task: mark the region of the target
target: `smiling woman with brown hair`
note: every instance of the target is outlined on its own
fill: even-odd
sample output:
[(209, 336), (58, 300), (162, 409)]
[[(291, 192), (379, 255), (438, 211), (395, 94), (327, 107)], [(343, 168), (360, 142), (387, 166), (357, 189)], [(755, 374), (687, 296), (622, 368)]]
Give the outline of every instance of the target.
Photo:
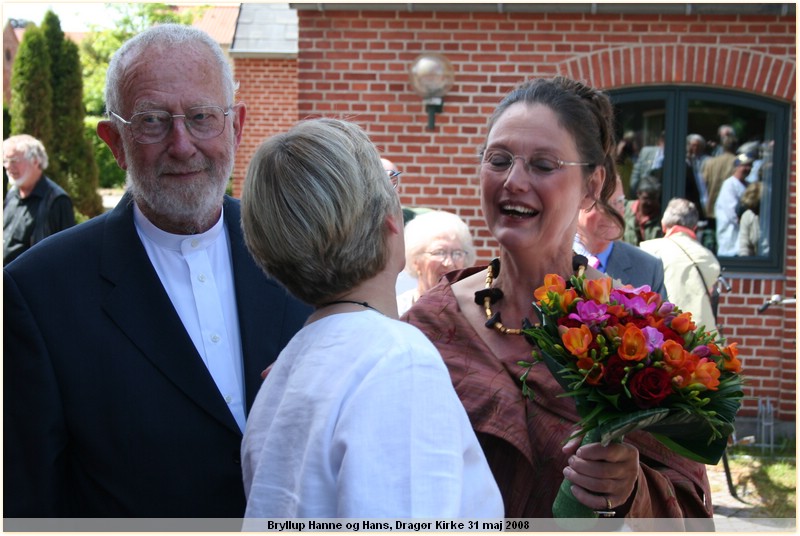
[[(558, 274), (567, 281), (586, 259), (572, 254), (579, 211), (596, 205), (622, 226), (622, 217), (609, 206), (616, 180), (612, 106), (606, 95), (577, 81), (558, 77), (528, 81), (511, 92), (498, 106), (491, 118), (480, 162), (481, 205), (488, 228), (499, 244), (500, 256), (488, 266), (454, 271), (419, 299), (404, 317), (428, 336), (443, 356), (458, 394), (466, 408), (504, 498), (507, 518), (552, 518), (551, 507), (563, 478), (570, 480), (575, 498), (586, 507), (621, 517), (711, 517), (710, 495), (704, 466), (673, 454), (646, 433), (630, 433), (623, 443), (579, 445), (579, 440), (564, 444), (578, 420), (573, 400), (558, 396), (564, 393), (545, 366), (531, 368), (527, 382), (535, 396), (532, 401), (523, 396), (519, 379), (524, 369), (517, 363), (530, 357), (532, 348), (519, 329), (537, 316), (532, 306), (534, 290), (542, 285), (547, 274)], [(591, 267), (585, 271), (590, 278), (605, 277)]]

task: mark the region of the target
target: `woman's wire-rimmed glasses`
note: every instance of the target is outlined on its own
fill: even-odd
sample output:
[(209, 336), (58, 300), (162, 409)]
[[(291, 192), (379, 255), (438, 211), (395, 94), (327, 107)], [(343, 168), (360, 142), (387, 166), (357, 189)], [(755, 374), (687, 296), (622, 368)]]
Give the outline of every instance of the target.
[(171, 130), (175, 118), (182, 118), (187, 131), (194, 137), (202, 140), (215, 138), (222, 134), (226, 123), (225, 119), (230, 113), (232, 106), (226, 110), (217, 106), (200, 106), (190, 108), (183, 114), (172, 114), (161, 110), (145, 111), (134, 114), (128, 121), (113, 111), (108, 112), (128, 127), (135, 141), (141, 144), (150, 144), (162, 142)]
[(438, 249), (433, 251), (424, 251), (425, 254), (442, 262), (449, 256), (453, 262), (459, 262), (465, 259), (466, 255), (466, 251), (462, 249), (456, 249), (450, 250), (442, 249)]
[(595, 165), (588, 162), (578, 162), (564, 161), (555, 157), (544, 155), (536, 155), (527, 159), (523, 156), (515, 155), (507, 151), (496, 149), (481, 152), (481, 164), (490, 171), (497, 173), (510, 172), (516, 160), (520, 159), (528, 173), (538, 176), (547, 176), (561, 169), (566, 166), (581, 166), (586, 167)]

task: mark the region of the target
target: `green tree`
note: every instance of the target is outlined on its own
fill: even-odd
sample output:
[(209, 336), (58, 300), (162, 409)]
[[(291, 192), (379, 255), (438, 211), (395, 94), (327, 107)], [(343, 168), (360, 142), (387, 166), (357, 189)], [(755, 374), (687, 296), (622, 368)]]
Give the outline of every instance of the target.
[(116, 12), (114, 29), (101, 29), (94, 25), (81, 43), (80, 48), (84, 82), (84, 101), (87, 113), (91, 115), (100, 115), (104, 114), (104, 92), (105, 78), (110, 59), (114, 53), (127, 39), (156, 24), (163, 23), (171, 23), (190, 24), (207, 6), (200, 6), (195, 8), (178, 11), (175, 6), (161, 3), (121, 3), (117, 4), (106, 4), (107, 9)]
[(53, 130), (51, 114), (53, 93), (50, 78), (51, 61), (46, 39), (42, 30), (32, 24), (27, 27), (22, 41), (18, 49), (12, 68), (11, 95), (11, 135), (28, 134), (40, 140), (46, 148), (52, 143)]
[[(3, 106), (3, 140), (7, 139), (10, 135), (10, 116), (8, 106), (4, 101)], [(4, 166), (3, 171), (3, 199), (5, 199), (9, 186), (8, 177)]]
[(98, 215), (103, 211), (101, 196), (97, 193), (98, 181), (98, 172), (90, 143), (84, 136), (84, 125), (85, 111), (83, 101), (83, 87), (82, 72), (77, 45), (64, 37), (58, 17), (51, 11), (47, 11), (41, 26), (47, 41), (51, 62), (51, 75), (50, 79), (54, 97), (52, 103), (51, 114), (54, 136), (48, 148), (51, 159), (58, 162), (60, 183), (69, 193), (77, 210), (88, 218)]

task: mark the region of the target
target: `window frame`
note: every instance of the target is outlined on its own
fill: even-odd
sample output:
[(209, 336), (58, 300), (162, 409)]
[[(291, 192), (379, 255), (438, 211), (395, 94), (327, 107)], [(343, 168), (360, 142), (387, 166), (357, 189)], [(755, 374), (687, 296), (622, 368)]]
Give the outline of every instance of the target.
[(774, 126), (774, 139), (773, 160), (774, 170), (784, 170), (774, 174), (769, 200), (769, 252), (766, 256), (746, 257), (719, 257), (720, 265), (729, 272), (776, 274), (785, 272), (786, 247), (788, 220), (788, 197), (791, 171), (789, 159), (789, 135), (791, 128), (791, 105), (784, 102), (733, 90), (692, 86), (651, 86), (635, 88), (611, 89), (607, 90), (615, 108), (628, 103), (663, 100), (664, 109), (665, 141), (664, 177), (675, 177), (675, 181), (665, 182), (662, 189), (662, 208), (674, 197), (684, 195), (685, 169), (683, 162), (688, 125), (689, 105), (691, 101), (701, 100), (741, 107), (746, 107), (765, 113)]

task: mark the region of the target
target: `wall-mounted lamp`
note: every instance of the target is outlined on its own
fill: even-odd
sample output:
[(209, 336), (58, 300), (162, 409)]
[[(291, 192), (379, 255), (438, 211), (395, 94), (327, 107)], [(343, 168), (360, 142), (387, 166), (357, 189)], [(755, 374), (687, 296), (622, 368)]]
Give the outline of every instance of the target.
[(435, 114), (441, 112), (443, 107), (443, 97), (452, 86), (454, 81), (454, 72), (451, 64), (445, 56), (437, 53), (425, 53), (416, 58), (410, 69), (410, 80), (415, 91), (422, 97), (428, 117), (427, 130), (435, 130)]

